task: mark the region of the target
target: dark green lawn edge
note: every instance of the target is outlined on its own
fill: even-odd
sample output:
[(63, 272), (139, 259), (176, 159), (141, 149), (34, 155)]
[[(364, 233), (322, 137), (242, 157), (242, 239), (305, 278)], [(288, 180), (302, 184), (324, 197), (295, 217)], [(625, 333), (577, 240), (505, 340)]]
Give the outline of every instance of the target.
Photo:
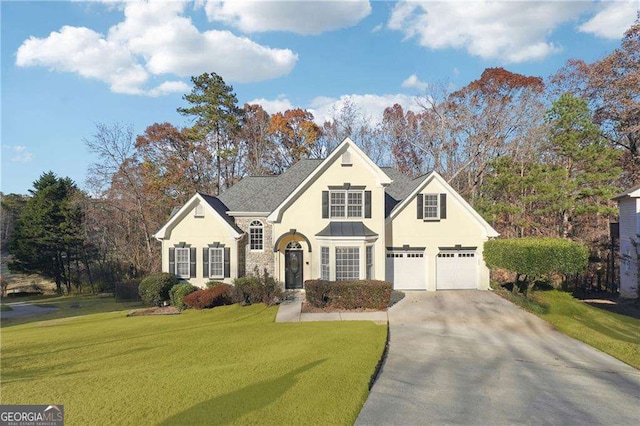
[[(620, 354), (608, 346), (596, 346), (590, 341), (581, 337), (580, 335), (565, 332), (564, 330), (560, 329), (558, 325), (543, 316), (549, 312), (550, 306), (535, 300), (535, 292), (532, 298), (528, 299), (521, 295), (515, 295), (510, 291), (498, 286), (492, 287), (493, 292), (500, 297), (537, 316), (552, 326), (555, 330), (584, 343), (602, 352), (607, 354), (632, 367), (640, 370), (640, 359), (630, 359)], [(590, 306), (585, 304), (588, 309), (592, 309), (604, 316), (608, 316), (622, 320), (633, 319), (629, 317)], [(577, 300), (576, 303), (582, 303)]]
[(390, 334), (390, 330), (389, 323), (387, 320), (387, 330), (384, 348), (380, 358), (376, 366), (369, 382), (368, 389), (370, 392), (378, 378), (385, 362), (387, 358), (389, 348)]

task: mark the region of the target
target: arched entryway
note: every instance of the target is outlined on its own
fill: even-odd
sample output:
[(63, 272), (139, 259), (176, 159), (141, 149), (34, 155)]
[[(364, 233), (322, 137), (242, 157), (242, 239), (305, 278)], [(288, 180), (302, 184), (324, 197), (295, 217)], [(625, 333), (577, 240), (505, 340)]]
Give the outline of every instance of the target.
[(286, 245), (285, 252), (285, 289), (302, 289), (304, 280), (303, 273), (304, 266), (303, 249), (299, 241), (293, 240)]

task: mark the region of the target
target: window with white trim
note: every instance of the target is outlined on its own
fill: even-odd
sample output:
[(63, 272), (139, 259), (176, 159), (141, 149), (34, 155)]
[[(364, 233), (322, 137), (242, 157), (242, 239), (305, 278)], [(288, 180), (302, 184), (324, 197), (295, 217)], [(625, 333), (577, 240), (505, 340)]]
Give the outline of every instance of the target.
[(190, 278), (190, 248), (175, 248), (175, 273), (177, 277), (182, 278)]
[(330, 218), (363, 218), (363, 191), (359, 190), (332, 190), (330, 193)]
[(249, 228), (249, 243), (251, 251), (263, 251), (264, 247), (264, 238), (263, 225), (260, 221), (256, 220), (250, 223)]
[(373, 257), (374, 246), (366, 246), (365, 258), (366, 268), (366, 279), (373, 279), (373, 273), (374, 255)]
[(440, 219), (439, 213), (440, 209), (439, 208), (439, 194), (424, 194), (424, 219)]
[(359, 247), (336, 247), (335, 251), (336, 265), (336, 281), (341, 281), (358, 280), (360, 277), (360, 273)]
[(204, 217), (204, 209), (202, 204), (198, 204), (195, 206), (194, 213), (194, 217)]
[(209, 248), (209, 265), (210, 271), (209, 278), (224, 278), (224, 248)]
[(321, 247), (321, 263), (320, 261), (321, 267), (321, 280), (330, 280), (330, 258), (329, 247)]

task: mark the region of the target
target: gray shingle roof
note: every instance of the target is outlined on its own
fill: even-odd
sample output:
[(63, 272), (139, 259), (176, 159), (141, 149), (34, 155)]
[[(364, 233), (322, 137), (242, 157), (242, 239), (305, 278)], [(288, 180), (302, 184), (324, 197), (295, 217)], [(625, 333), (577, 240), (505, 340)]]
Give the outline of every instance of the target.
[(379, 236), (375, 232), (371, 230), (361, 222), (330, 222), (323, 230), (316, 234), (316, 236), (329, 237), (368, 237)]
[(217, 211), (222, 218), (240, 234), (245, 232), (239, 228), (234, 222), (227, 214), (228, 209), (222, 202), (222, 201), (215, 197), (200, 193), (199, 194), (208, 204)]
[(424, 175), (414, 179), (391, 167), (382, 167), (381, 169), (394, 181), (385, 189), (385, 217), (388, 217), (394, 207), (410, 194), (423, 180)]
[[(224, 204), (226, 211), (247, 212), (272, 212), (314, 171), (323, 160), (302, 159), (283, 174), (276, 176), (252, 176), (244, 178), (234, 185), (221, 193), (217, 198)], [(385, 216), (388, 216), (395, 206), (413, 191), (422, 181), (424, 177), (414, 179), (391, 167), (382, 167), (381, 169), (394, 181), (385, 190)]]
[(230, 211), (255, 212), (271, 212), (287, 198), (302, 182), (305, 178), (311, 174), (323, 160), (317, 160), (304, 159), (299, 161), (281, 175), (275, 176), (246, 177), (220, 194), (218, 198), (223, 202)]

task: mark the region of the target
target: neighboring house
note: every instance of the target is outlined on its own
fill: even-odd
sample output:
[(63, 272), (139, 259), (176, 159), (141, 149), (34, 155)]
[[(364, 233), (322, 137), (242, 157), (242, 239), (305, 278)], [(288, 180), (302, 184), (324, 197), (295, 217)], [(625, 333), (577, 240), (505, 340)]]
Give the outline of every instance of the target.
[(375, 279), (392, 281), (396, 289), (417, 290), (460, 289), (488, 289), (490, 273), (482, 258), (483, 242), (499, 235), (478, 213), (435, 172), (413, 179), (391, 168), (378, 168), (354, 142), (347, 138), (323, 160), (301, 160), (280, 176), (246, 177), (217, 197), (196, 194), (170, 218), (155, 236), (162, 244), (162, 268), (201, 287), (209, 280), (233, 281), (236, 277), (266, 272), (285, 284), (286, 289), (302, 288), (304, 280), (321, 278), (328, 280)]
[(619, 207), (619, 228), (620, 260), (620, 296), (628, 298), (634, 298), (638, 297), (638, 286), (640, 285), (638, 277), (639, 271), (638, 254), (640, 251), (639, 241), (640, 229), (640, 184), (615, 197)]

